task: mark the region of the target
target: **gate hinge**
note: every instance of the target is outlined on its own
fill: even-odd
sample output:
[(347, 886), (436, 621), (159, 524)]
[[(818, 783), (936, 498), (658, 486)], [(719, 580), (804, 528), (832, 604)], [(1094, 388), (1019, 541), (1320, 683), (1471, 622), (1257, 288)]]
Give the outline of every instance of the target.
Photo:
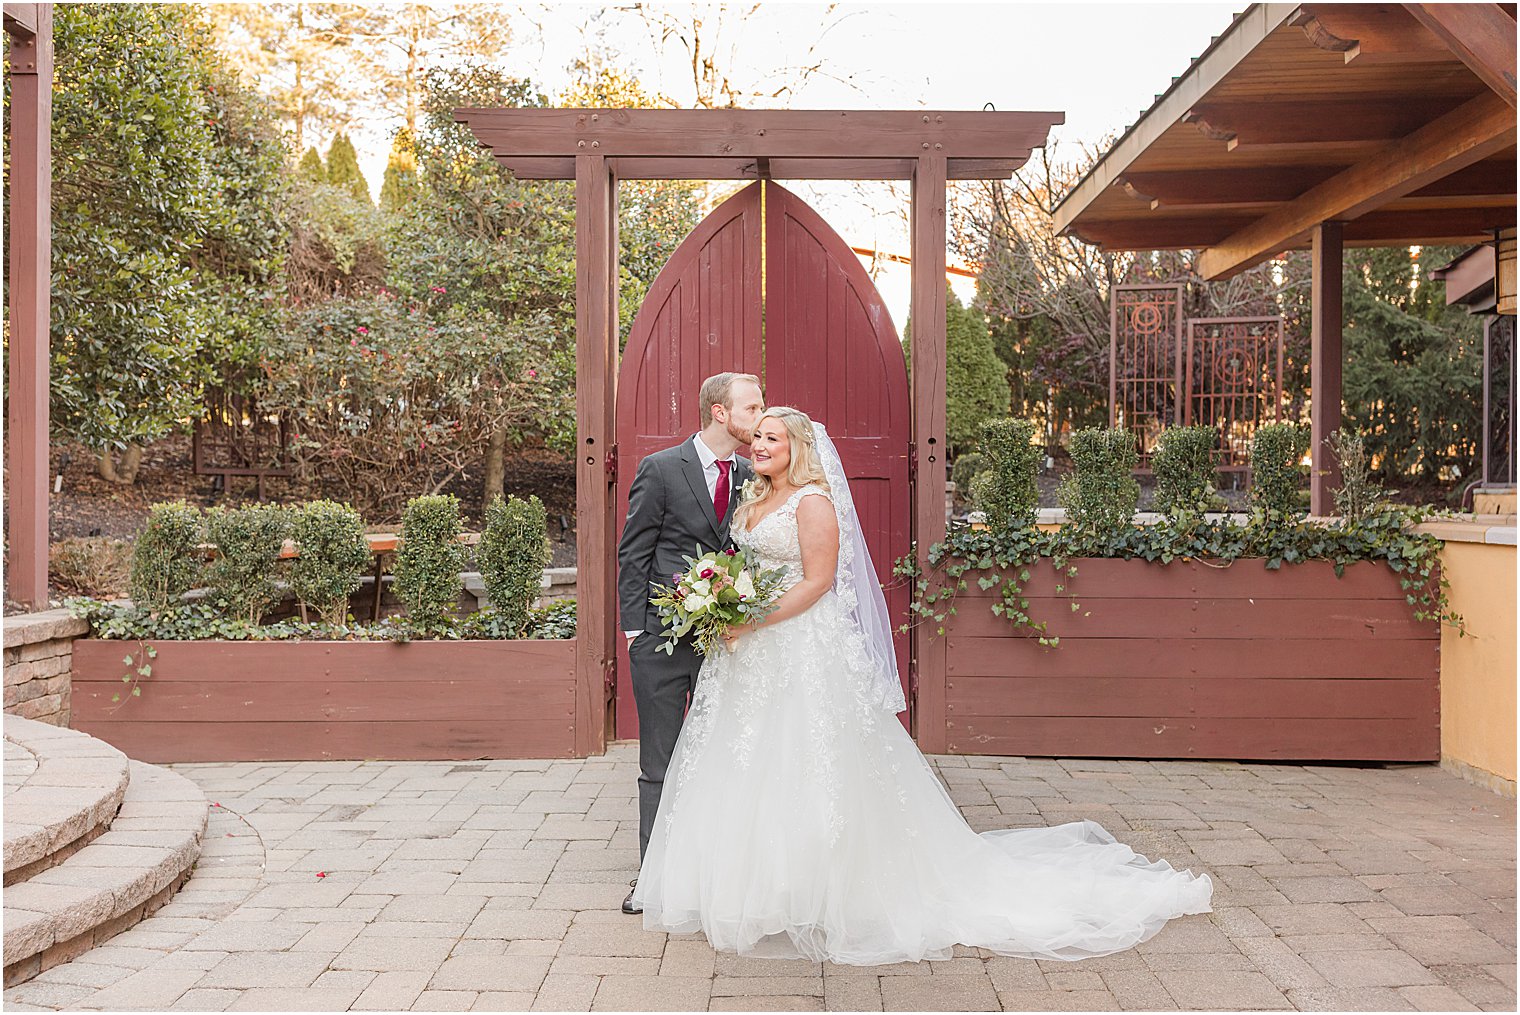
[(604, 457), (604, 466), (609, 483), (616, 482), (618, 470), (618, 445), (614, 443)]
[(606, 660), (603, 662), (604, 672), (604, 694), (610, 694), (615, 689), (616, 660), (615, 656)]
[(910, 483), (916, 482), (918, 469), (918, 454), (916, 442), (910, 441), (908, 447), (908, 470)]

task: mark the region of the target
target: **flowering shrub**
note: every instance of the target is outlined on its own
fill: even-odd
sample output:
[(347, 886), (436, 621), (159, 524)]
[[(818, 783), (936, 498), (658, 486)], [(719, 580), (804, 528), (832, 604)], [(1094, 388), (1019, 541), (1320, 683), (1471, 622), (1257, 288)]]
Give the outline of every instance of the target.
[(418, 490), (437, 491), (478, 461), (493, 432), (519, 433), (537, 427), (544, 418), (565, 413), (573, 399), (573, 386), (561, 383), (546, 324), (508, 324), (487, 312), (444, 306), (443, 292), (413, 301), (383, 289), (360, 297), (340, 297), (293, 311), (290, 330), (275, 340), (267, 355), (261, 407), (291, 420), (293, 461), (303, 478), (349, 501), (368, 515), (394, 519), (407, 498)]

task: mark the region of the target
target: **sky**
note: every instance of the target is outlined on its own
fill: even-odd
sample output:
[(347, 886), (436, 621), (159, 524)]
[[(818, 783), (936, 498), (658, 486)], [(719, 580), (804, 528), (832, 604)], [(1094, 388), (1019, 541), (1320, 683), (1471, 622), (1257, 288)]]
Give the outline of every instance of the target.
[[(735, 80), (758, 81), (777, 68), (808, 62), (822, 67), (797, 93), (784, 100), (752, 103), (800, 108), (890, 108), (981, 109), (989, 101), (999, 110), (1060, 110), (1067, 118), (1050, 136), (1073, 156), (1081, 145), (1095, 146), (1132, 124), (1208, 44), (1228, 27), (1237, 8), (1219, 3), (1123, 4), (890, 3), (842, 3), (831, 17), (819, 4), (767, 3), (732, 36), (719, 36), (718, 58), (732, 67)], [(596, 5), (550, 4), (530, 14), (498, 61), (509, 72), (534, 79), (552, 96), (566, 87), (569, 65), (591, 47), (607, 52), (607, 61), (678, 98), (690, 94), (689, 71), (682, 73), (685, 51), (676, 44), (660, 49), (633, 16)], [(886, 184), (825, 183), (786, 184), (810, 202), (850, 244), (905, 255), (907, 244), (903, 191), (894, 194)], [(393, 124), (374, 124), (356, 134), (363, 170), (377, 193)], [(890, 265), (879, 272), (876, 282), (900, 328), (908, 310), (908, 269)], [(970, 280), (952, 280), (964, 299), (973, 290)]]

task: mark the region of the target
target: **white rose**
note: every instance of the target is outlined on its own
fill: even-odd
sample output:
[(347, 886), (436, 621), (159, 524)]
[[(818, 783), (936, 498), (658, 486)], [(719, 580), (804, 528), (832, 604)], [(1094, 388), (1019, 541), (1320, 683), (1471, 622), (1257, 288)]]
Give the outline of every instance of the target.
[(736, 591), (743, 599), (748, 600), (753, 598), (755, 594), (755, 589), (751, 575), (748, 570), (742, 570), (735, 583), (734, 587)]
[(704, 579), (700, 579), (691, 583), (691, 592), (701, 596), (707, 596), (711, 590), (711, 584), (709, 580)]
[(713, 602), (711, 598), (703, 594), (690, 594), (683, 599), (683, 604), (688, 614), (694, 615), (702, 612), (708, 608)]

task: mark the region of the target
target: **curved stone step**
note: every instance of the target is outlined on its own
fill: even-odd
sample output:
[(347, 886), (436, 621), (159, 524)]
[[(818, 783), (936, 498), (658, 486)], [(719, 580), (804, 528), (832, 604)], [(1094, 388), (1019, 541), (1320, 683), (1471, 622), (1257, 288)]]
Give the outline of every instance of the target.
[(104, 832), (118, 812), (129, 781), (128, 759), (120, 751), (85, 733), (7, 714), (2, 721), (8, 765), (13, 757), (29, 770), (21, 780), (7, 780), (4, 799), (3, 846), (4, 885), (8, 887), (57, 864)]
[(62, 862), (4, 890), (4, 983), (8, 987), (80, 954), (143, 919), (170, 898), (186, 880), (200, 852), (209, 807), (202, 791), (186, 778), (168, 770), (134, 761), (129, 762), (130, 779), (117, 817), (110, 829)]

